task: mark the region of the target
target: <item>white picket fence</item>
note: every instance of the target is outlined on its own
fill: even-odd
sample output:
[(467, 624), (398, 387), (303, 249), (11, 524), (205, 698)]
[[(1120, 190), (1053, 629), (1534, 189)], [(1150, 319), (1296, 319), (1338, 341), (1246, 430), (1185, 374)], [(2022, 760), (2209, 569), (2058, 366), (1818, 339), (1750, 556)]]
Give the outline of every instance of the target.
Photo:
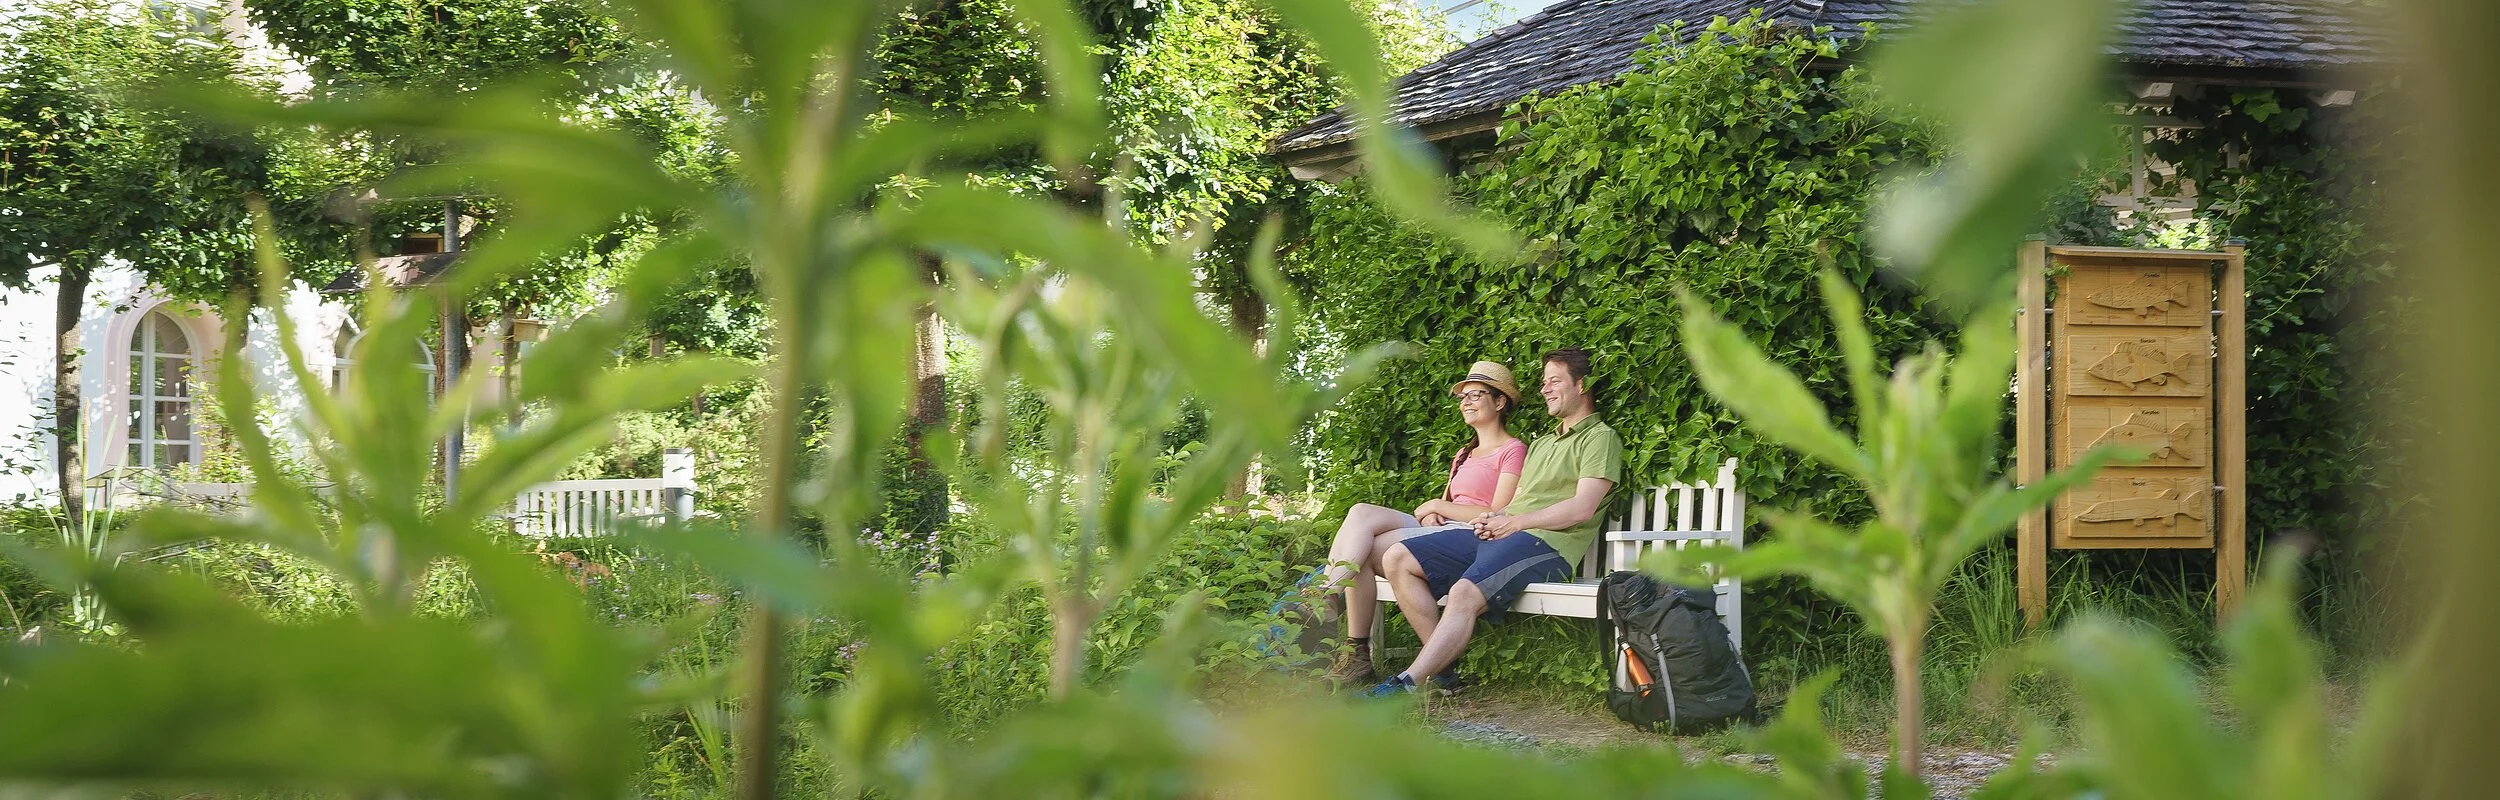
[[(690, 449), (672, 448), (664, 451), (662, 476), (653, 478), (554, 481), (533, 486), (519, 493), (505, 515), (516, 533), (533, 538), (581, 537), (611, 535), (633, 526), (687, 520), (693, 516), (694, 462)], [(251, 486), (244, 483), (114, 481), (89, 490), (89, 507), (98, 509), (109, 496), (113, 502), (162, 502), (214, 511), (240, 511), (249, 504)]]

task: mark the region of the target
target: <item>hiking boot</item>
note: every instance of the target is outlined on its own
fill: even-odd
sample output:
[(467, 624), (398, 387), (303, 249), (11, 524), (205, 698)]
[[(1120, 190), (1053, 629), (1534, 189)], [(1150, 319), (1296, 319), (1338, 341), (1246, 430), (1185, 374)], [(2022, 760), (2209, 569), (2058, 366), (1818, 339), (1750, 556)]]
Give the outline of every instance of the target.
[(1405, 674), (1399, 674), (1363, 692), (1362, 696), (1366, 699), (1381, 699), (1399, 697), (1418, 692), (1417, 684)]
[(1326, 674), (1325, 679), (1330, 686), (1337, 689), (1349, 689), (1371, 683), (1379, 679), (1368, 648), (1356, 646), (1342, 649)]

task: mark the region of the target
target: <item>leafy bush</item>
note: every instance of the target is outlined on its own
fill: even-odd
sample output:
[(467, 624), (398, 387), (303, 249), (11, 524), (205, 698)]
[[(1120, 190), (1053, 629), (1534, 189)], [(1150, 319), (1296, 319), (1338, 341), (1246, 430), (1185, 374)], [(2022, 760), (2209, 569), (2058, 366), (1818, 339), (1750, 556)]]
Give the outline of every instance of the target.
[(2367, 631), (2392, 629), (2393, 580), (2379, 571), (2396, 568), (2390, 549), (2419, 490), (2395, 484), (2423, 437), (2419, 401), (2401, 371), (2402, 355), (2422, 345), (2417, 298), (2396, 282), (2395, 263), (2406, 237), (2378, 219), (2388, 211), (2386, 176), (2401, 164), (2412, 137), (2383, 118), (2391, 95), (2375, 90), (2349, 108), (2322, 108), (2301, 92), (2206, 89), (2175, 100), (2174, 114), (2199, 124), (2153, 144), (2150, 152), (2175, 164), (2197, 188), (2196, 221), (2215, 239), (2245, 239), (2249, 297), (2248, 511), (2252, 535), (2311, 530), (2326, 557), (2314, 576), (2328, 593), (2308, 606), (2341, 651), (2383, 648), (2395, 639)]
[(621, 414), (611, 441), (567, 466), (558, 479), (647, 478), (661, 475), (663, 452), (670, 448), (691, 448), (695, 454), (696, 508), (731, 520), (751, 514), (757, 495), (754, 478), (759, 446), (756, 431), (768, 399), (765, 391), (749, 390), (725, 392), (732, 399), (696, 413), (689, 407)]
[[(1703, 477), (1723, 457), (1741, 458), (1740, 482), (1758, 503), (1812, 501), (1816, 514), (1851, 522), (1869, 511), (1830, 470), (1761, 444), (1695, 383), (1670, 332), (1682, 317), (1671, 294), (1681, 284), (1795, 373), (1827, 408), (1842, 408), (1835, 336), (1804, 291), (1827, 263), (1864, 295), (1878, 361), (1891, 362), (1943, 328), (1907, 288), (1881, 278), (1862, 234), (1880, 177), (1937, 158), (1932, 133), (1877, 104), (1858, 70), (1808, 67), (1833, 52), (1829, 43), (1736, 20), (1683, 45), (1664, 34), (1621, 81), (1523, 101), (1490, 150), (1470, 151), (1461, 192), (1544, 248), (1534, 263), (1514, 266), (1477, 259), (1370, 204), (1361, 185), (1318, 201), (1310, 241), (1296, 261), (1320, 289), (1319, 315), (1344, 342), (1410, 341), (1417, 357), (1393, 363), (1326, 421), (1317, 442), (1331, 468), (1332, 506), (1430, 495), (1442, 478), (1441, 459), (1465, 437), (1432, 389), (1473, 358), (1500, 358), (1519, 368), (1553, 346), (1593, 346), (1600, 409), (1626, 438), (1629, 484)], [(2248, 239), (2250, 290), (2250, 534), (2312, 529), (2329, 541), (2328, 596), (2312, 613), (2345, 646), (2386, 625), (2387, 583), (2367, 580), (2368, 554), (2408, 500), (2383, 482), (2410, 435), (2374, 422), (2413, 419), (2391, 370), (2409, 304), (2388, 292), (2393, 240), (2365, 224), (2379, 206), (2380, 120), (2334, 117), (2294, 93), (2249, 90), (2185, 94), (2176, 115), (2202, 124), (2152, 145), (2198, 185), (2198, 223), (2175, 229), (2130, 225), (2096, 202), (2119, 173), (2083, 174), (2041, 216), (2057, 239), (2092, 244), (2213, 248), (2229, 235)], [(2057, 553), (2061, 567), (2099, 574), (2108, 608), (2184, 599), (2211, 589), (2212, 559), (2197, 553)], [(1796, 658), (1851, 621), (1790, 582), (1748, 586), (1749, 640), (1767, 662)], [(2193, 653), (2209, 627), (2179, 639)]]
[[(7, 628), (0, 631), (0, 637), (13, 638), (28, 629), (39, 626), (66, 602), (66, 596), (46, 582), (25, 564), (15, 559), (0, 558), (0, 602), (5, 604), (6, 619), (0, 623)], [(57, 539), (55, 510), (30, 505), (0, 504), (0, 538), (5, 538), (12, 547), (34, 547)]]
[[(1593, 391), (1601, 414), (1625, 437), (1627, 486), (1707, 477), (1728, 456), (1741, 458), (1738, 482), (1756, 499), (1814, 499), (1817, 513), (1848, 521), (1869, 512), (1836, 472), (1764, 443), (1703, 391), (1675, 337), (1677, 286), (1685, 287), (1803, 380), (1827, 407), (1842, 407), (1842, 359), (1833, 328), (1810, 294), (1818, 269), (1833, 268), (1867, 298), (1866, 319), (1880, 359), (1889, 363), (1944, 329), (1905, 285), (1882, 279), (1863, 233), (1879, 181), (1887, 172), (1923, 164), (1937, 155), (1929, 134), (1876, 104), (1860, 69), (1818, 66), (1839, 54), (1828, 40), (1777, 30), (1752, 18), (1656, 36), (1621, 82), (1586, 86), (1518, 104), (1525, 122), (1505, 125), (1496, 149), (1459, 178), (1463, 196), (1512, 225), (1538, 249), (1533, 263), (1515, 265), (1482, 259), (1378, 208), (1362, 185), (1319, 204), (1298, 267), (1314, 276), (1321, 299), (1314, 311), (1346, 342), (1410, 341), (1414, 357), (1392, 362), (1330, 417), (1318, 440), (1334, 466), (1332, 510), (1360, 501), (1400, 503), (1437, 492), (1447, 456), (1465, 440), (1444, 399), (1449, 375), (1479, 357), (1500, 360), (1531, 376), (1543, 350), (1572, 345), (1593, 349)], [(1777, 582), (1749, 588), (1749, 609), (1804, 603), (1796, 590)], [(1760, 642), (1789, 640), (1798, 615), (1768, 613), (1755, 617)], [(1543, 416), (1527, 415), (1520, 425), (1541, 427)]]
[[(610, 442), (566, 466), (558, 479), (645, 478), (660, 475), (665, 449), (690, 448), (695, 456), (696, 510), (727, 520), (751, 517), (759, 497), (755, 471), (761, 457), (759, 432), (772, 400), (769, 392), (749, 382), (712, 391), (700, 411), (692, 404), (669, 409), (621, 414)], [(908, 438), (897, 437), (881, 451), (878, 511), (868, 525), (875, 531), (927, 533), (946, 519), (944, 477), (929, 465), (914, 462)], [(811, 430), (822, 431), (834, 423), (827, 414), (817, 414), (806, 421)]]
[[(1233, 598), (1289, 576), (1297, 535), (1255, 523), (1195, 525), (1221, 479), (1335, 398), (1196, 312), (1185, 253), (1153, 253), (1065, 206), (970, 185), (938, 186), (898, 207), (852, 204), (890, 171), (1025, 139), (1069, 164), (1101, 140), (1094, 70), (1070, 8), (1018, 3), (1050, 76), (1050, 115), (996, 124), (998, 140), (864, 126), (841, 113), (881, 17), (864, 5), (644, 1), (635, 17), (741, 129), (738, 187), (720, 193), (650, 172), (644, 151), (501, 94), (408, 115), (389, 105), (259, 107), (262, 122), (419, 126), (475, 146), (457, 174), (512, 197), (518, 223), (464, 261), (453, 282), (514, 268), (638, 204), (688, 208), (703, 226), (637, 260), (613, 308), (540, 344), (527, 389), (543, 412), (493, 430), (471, 471), (474, 489), (432, 502), (419, 493), (432, 448), (463, 416), (390, 402), (416, 384), (414, 369), (385, 364), (346, 402), (313, 402), (331, 504), (277, 468), (256, 426), (235, 429), (257, 487), (249, 517), (157, 512), (132, 523), (130, 546), (218, 539), (284, 548), (340, 582), (357, 614), (277, 620), (191, 576), (90, 551), (8, 550), (99, 596), (127, 626), (119, 642), (0, 643), (0, 773), (36, 792), (210, 787), (384, 795), (608, 798), (634, 793), (955, 797), (1539, 794), (1564, 785), (1581, 794), (1866, 797), (1866, 771), (1826, 735), (1813, 681), (1751, 743), (1778, 758), (1777, 774), (1638, 751), (1571, 760), (1469, 750), (1414, 729), (1392, 707), (1276, 701), (1218, 716), (1189, 691), (1212, 636), (1195, 588), (1208, 584)], [(2023, 500), (1985, 470), (2007, 358), (2001, 326), (1970, 325), (1965, 362), (1924, 351), (1866, 411), (1854, 442), (1805, 410), (1825, 402), (1697, 300), (1690, 319), (1714, 387), (1770, 439), (1837, 463), (1887, 506), (1854, 540), (1804, 512), (1782, 518), (1789, 537), (1741, 555), (1752, 568), (1807, 568), (1824, 587), (1862, 601), (1895, 642), (1970, 546)], [(630, 589), (573, 559), (524, 552), (480, 529), (479, 520), (609, 438), (620, 414), (670, 407), (692, 391), (744, 378), (744, 366), (703, 358), (622, 367), (596, 359), (693, 266), (733, 249), (752, 254), (778, 325), (757, 514), (748, 530), (687, 526), (638, 538), (701, 569), (636, 574)], [(2100, 753), (2002, 773), (1991, 796), (2212, 794), (2243, 786), (2354, 795), (2377, 779), (2374, 746), (2331, 760), (2309, 660), (2275, 593), (2233, 639), (2235, 730), (2214, 724), (2166, 653), (2103, 627), (2082, 629), (2061, 653), (2092, 703), (2086, 729)], [(920, 576), (913, 551), (854, 535), (871, 516), (883, 443), (902, 413), (917, 252), (940, 245), (994, 267), (1024, 254), (1047, 267), (997, 275), (963, 267), (944, 299), (1000, 356), (985, 385), (1025, 379), (1055, 407), (1042, 476), (1005, 468), (988, 425), (965, 462), (1001, 545), (953, 574)], [(2101, 1), (1982, 3), (1947, 15), (1926, 54), (1981, 40), (2040, 54), (1959, 103), (1983, 123), (2014, 117), (2072, 124), (2072, 94), (2028, 89), (2091, 81)], [(948, 730), (935, 656), (965, 643), (1048, 642), (1051, 695), (978, 730)], [(1356, 14), (1328, 1), (1286, 0), (1294, 20), (1343, 68), (1369, 128), (1386, 101)], [(1467, 218), (1440, 205), (1418, 169), (1365, 140), (1388, 199), (1454, 230)], [(1162, 481), (1154, 439), (1188, 395), (1207, 401), (1211, 443)], [(2053, 137), (1982, 150), (2018, 161), (1987, 190), (2004, 195), (2072, 160)], [(1983, 253), (2002, 229), (1929, 217), (1930, 252)], [(1861, 391), (1876, 386), (1872, 340), (1845, 310), (1845, 373)], [(454, 615), (427, 615), (424, 587), (456, 563), (473, 604)], [(714, 579), (734, 587), (735, 630), (693, 608)], [(387, 342), (429, 322), (377, 303), (367, 328)], [(1893, 79), (1944, 86), (1972, 70), (1930, 58)], [(789, 539), (801, 507), (824, 518), (826, 556)], [(240, 359), (225, 359), (219, 401), (254, 407)], [(1050, 631), (973, 635), (1005, 600), (1007, 620), (1048, 619)], [(845, 414), (803, 449), (801, 417), (819, 403)], [(1914, 761), (1886, 771), (1885, 797), (1921, 795)], [(280, 295), (278, 259), (263, 251), (264, 303)], [(696, 622), (694, 631), (636, 624), (635, 615)], [(1476, 231), (1477, 250), (1499, 252), (1504, 233)], [(1917, 752), (1914, 713), (1898, 747)], [(1981, 124), (1963, 140), (2005, 135)]]
[[(1310, 547), (1315, 538), (1308, 523), (1218, 512), (1195, 521), (1126, 593), (1111, 601), (1089, 640), (1088, 683), (1102, 682), (1135, 666), (1178, 603), (1192, 594), (1202, 596), (1208, 609), (1231, 626), (1231, 631), (1210, 641), (1202, 665), (1207, 669), (1240, 668), (1258, 661), (1250, 642), (1266, 628), (1268, 606), (1325, 553)], [(1033, 704), (1047, 694), (1052, 621), (1038, 590), (1014, 591), (959, 641), (940, 651), (935, 688), (953, 725), (978, 726)], [(952, 524), (943, 536), (953, 561), (978, 562), (1013, 544), (1009, 535), (968, 516)]]

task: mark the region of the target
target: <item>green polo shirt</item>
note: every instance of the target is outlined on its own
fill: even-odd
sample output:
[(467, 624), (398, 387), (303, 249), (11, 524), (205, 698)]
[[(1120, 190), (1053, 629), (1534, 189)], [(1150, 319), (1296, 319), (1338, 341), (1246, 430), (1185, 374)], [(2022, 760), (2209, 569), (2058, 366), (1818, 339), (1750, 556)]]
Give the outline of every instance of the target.
[[(1623, 461), (1623, 447), (1618, 434), (1593, 413), (1565, 432), (1547, 434), (1532, 441), (1513, 499), (1505, 511), (1513, 515), (1537, 512), (1575, 496), (1581, 478), (1600, 478), (1619, 484)], [(1565, 558), (1576, 572), (1603, 525), (1602, 511), (1581, 524), (1563, 530), (1528, 530)]]

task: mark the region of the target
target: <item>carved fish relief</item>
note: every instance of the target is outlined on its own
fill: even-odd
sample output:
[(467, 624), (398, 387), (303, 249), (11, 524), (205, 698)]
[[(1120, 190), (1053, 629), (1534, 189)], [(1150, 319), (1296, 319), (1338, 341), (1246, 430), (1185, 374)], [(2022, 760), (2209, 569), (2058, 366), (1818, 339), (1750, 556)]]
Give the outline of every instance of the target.
[(2121, 342), (2112, 352), (2086, 369), (2086, 374), (2105, 380), (2126, 385), (2133, 389), (2145, 383), (2164, 387), (2173, 378), (2184, 380), (2186, 372), (2196, 365), (2194, 353), (2171, 358), (2158, 344), (2135, 342)]
[(2204, 507), (2208, 491), (2201, 489), (2192, 491), (2183, 497), (2178, 497), (2175, 489), (2165, 489), (2154, 497), (2121, 498), (2102, 501), (2088, 507), (2075, 517), (2075, 521), (2088, 523), (2109, 522), (2129, 522), (2139, 528), (2158, 520), (2166, 525), (2175, 525), (2177, 517), (2184, 516), (2202, 521), (2206, 518)]
[(2167, 311), (2165, 306), (2190, 307), (2183, 297), (2192, 286), (2184, 282), (2161, 283), (2149, 276), (2136, 282), (2111, 286), (2089, 295), (2085, 299), (2094, 304), (2113, 309), (2132, 311), (2140, 318)]
[(2194, 421), (2180, 423), (2165, 430), (2157, 424), (2162, 415), (2159, 411), (2145, 410), (2132, 414), (2121, 424), (2110, 429), (2091, 444), (2095, 447), (2111, 443), (2134, 444), (2145, 448), (2154, 460), (2167, 460), (2180, 455), (2177, 449), (2180, 444), (2193, 441), (2197, 433)]

